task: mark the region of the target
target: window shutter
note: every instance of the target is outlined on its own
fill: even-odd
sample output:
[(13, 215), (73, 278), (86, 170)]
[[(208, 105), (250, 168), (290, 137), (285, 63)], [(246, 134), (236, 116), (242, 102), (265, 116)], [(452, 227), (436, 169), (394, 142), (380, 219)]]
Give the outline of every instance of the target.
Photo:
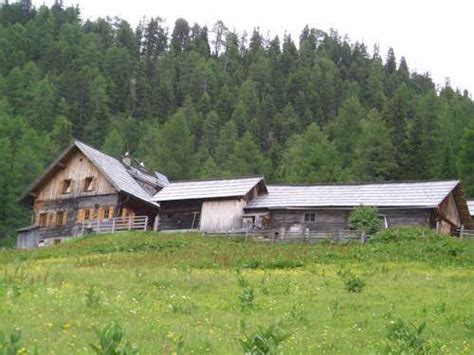
[(63, 214), (63, 218), (62, 225), (66, 225), (67, 223), (68, 212), (66, 211), (64, 211)]
[(77, 223), (83, 223), (84, 219), (84, 211), (83, 209), (79, 209), (77, 215)]
[(99, 207), (98, 210), (97, 215), (98, 213), (97, 219), (99, 220), (103, 220), (104, 218), (104, 209), (103, 207)]
[(40, 218), (40, 214), (39, 212), (35, 214), (35, 218), (34, 225), (37, 226), (39, 225)]
[(47, 225), (50, 226), (54, 226), (56, 225), (55, 216), (56, 218), (55, 213), (56, 212), (50, 212), (48, 215), (48, 220)]
[(90, 190), (93, 191), (95, 190), (96, 184), (96, 180), (98, 180), (94, 177), (92, 177), (91, 188)]
[(109, 217), (110, 219), (114, 218), (115, 211), (115, 207), (114, 206), (110, 206), (109, 209)]
[(127, 217), (127, 210), (128, 209), (124, 208), (123, 207), (121, 217), (123, 218)]

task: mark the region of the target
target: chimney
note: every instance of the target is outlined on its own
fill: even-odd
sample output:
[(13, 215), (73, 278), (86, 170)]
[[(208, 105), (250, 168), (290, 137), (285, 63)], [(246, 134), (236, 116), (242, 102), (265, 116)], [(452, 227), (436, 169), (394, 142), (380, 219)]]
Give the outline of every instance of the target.
[(122, 158), (122, 162), (126, 167), (130, 167), (132, 163), (132, 160), (130, 155), (129, 152), (126, 152), (124, 156)]

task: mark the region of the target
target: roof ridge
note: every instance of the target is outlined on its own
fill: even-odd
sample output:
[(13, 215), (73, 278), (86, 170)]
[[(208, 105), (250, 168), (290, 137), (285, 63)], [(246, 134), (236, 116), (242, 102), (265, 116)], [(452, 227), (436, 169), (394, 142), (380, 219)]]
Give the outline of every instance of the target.
[(449, 180), (390, 180), (384, 181), (362, 182), (334, 182), (312, 183), (279, 183), (269, 184), (266, 186), (273, 187), (297, 187), (299, 186), (303, 187), (330, 186), (350, 186), (373, 185), (381, 185), (388, 184), (386, 185), (405, 184), (432, 183), (446, 183), (451, 182), (456, 183), (460, 183), (460, 180), (456, 179), (451, 179)]
[(196, 179), (182, 180), (170, 181), (170, 185), (173, 184), (178, 183), (199, 182), (217, 181), (236, 180), (240, 180), (256, 178), (264, 179), (264, 175), (255, 175), (251, 176), (244, 176), (236, 177), (238, 176), (230, 177), (220, 177), (210, 178)]

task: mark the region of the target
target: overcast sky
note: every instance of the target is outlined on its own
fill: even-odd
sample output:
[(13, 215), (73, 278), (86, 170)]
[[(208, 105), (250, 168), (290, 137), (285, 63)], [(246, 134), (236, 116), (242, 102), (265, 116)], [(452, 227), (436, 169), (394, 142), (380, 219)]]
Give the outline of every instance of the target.
[[(397, 59), (405, 55), (410, 69), (420, 72), (430, 72), (433, 79), (439, 84), (443, 84), (446, 78), (450, 78), (452, 86), (474, 92), (474, 48), (473, 44), (474, 26), (473, 14), (474, 4), (473, 0), (454, 0), (448, 1), (430, 0), (402, 0), (394, 1), (372, 0), (272, 0), (237, 0), (231, 1), (207, 0), (191, 1), (185, 0), (163, 1), (141, 0), (63, 0), (66, 5), (79, 4), (83, 19), (110, 16), (118, 16), (136, 25), (143, 16), (159, 16), (165, 19), (171, 28), (176, 18), (183, 17), (191, 23), (210, 26), (220, 19), (231, 29), (250, 32), (257, 26), (265, 33), (282, 35), (287, 30), (296, 41), (304, 25), (324, 30), (337, 29), (341, 35), (347, 34), (353, 42), (362, 40), (371, 50), (374, 43), (378, 43), (383, 57), (390, 46), (394, 48)], [(35, 1), (36, 5), (51, 4), (53, 0)]]

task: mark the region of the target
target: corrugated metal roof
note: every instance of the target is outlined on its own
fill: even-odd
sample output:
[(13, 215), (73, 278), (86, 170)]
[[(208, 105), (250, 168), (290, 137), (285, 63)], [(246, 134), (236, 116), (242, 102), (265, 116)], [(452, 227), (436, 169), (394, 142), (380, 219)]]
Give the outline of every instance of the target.
[(154, 201), (162, 202), (163, 201), (197, 199), (204, 199), (230, 197), (244, 196), (261, 181), (263, 181), (263, 177), (251, 177), (247, 178), (233, 178), (227, 179), (205, 180), (186, 181), (178, 182), (172, 182), (156, 194), (153, 198)]
[(76, 140), (75, 146), (99, 169), (111, 183), (117, 191), (124, 192), (149, 203), (155, 204), (151, 199), (151, 197), (138, 183), (129, 172), (122, 162), (83, 143)]
[(434, 182), (417, 182), (350, 184), (312, 185), (304, 186), (300, 185), (272, 186), (267, 186), (268, 194), (260, 195), (248, 204), (245, 208), (275, 208), (298, 207), (350, 207), (362, 205), (385, 207), (403, 207), (432, 208), (438, 206), (447, 195), (458, 185), (460, 181), (436, 181)]
[(469, 208), (469, 214), (472, 216), (474, 216), (474, 200), (467, 200), (468, 210)]

